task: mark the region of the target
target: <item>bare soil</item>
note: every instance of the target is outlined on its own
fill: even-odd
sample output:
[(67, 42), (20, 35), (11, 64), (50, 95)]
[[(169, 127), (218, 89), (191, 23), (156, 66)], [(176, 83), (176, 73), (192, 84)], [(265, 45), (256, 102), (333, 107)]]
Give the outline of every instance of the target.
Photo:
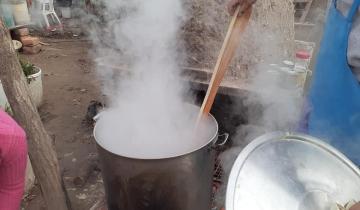
[[(77, 39), (42, 39), (43, 42), (51, 44), (43, 47), (42, 53), (22, 57), (42, 68), (43, 74), (44, 99), (42, 105), (39, 109), (40, 114), (48, 133), (52, 136), (59, 160), (64, 181), (73, 209), (78, 210), (88, 210), (96, 203), (102, 200), (104, 193), (103, 186), (97, 159), (96, 149), (92, 132), (92, 127), (84, 121), (89, 103), (93, 100), (102, 100), (101, 89), (93, 66), (91, 60), (88, 55), (90, 48), (90, 43)], [(38, 187), (35, 187), (32, 193), (26, 197), (22, 207), (27, 210), (37, 210), (44, 209), (44, 205)]]

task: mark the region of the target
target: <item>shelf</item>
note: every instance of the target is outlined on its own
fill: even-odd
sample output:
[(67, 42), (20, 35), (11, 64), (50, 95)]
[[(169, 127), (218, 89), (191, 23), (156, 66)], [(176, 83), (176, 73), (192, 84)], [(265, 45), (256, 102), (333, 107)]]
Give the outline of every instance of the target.
[(35, 23), (30, 23), (26, 24), (18, 25), (11, 27), (9, 27), (8, 30), (14, 30), (23, 28), (30, 27), (35, 25)]
[(301, 17), (300, 17), (298, 22), (303, 23), (304, 23), (309, 12), (312, 4), (313, 2), (313, 0), (293, 0), (294, 4), (302, 3), (306, 3), (306, 4), (304, 8), (305, 9), (301, 9)]

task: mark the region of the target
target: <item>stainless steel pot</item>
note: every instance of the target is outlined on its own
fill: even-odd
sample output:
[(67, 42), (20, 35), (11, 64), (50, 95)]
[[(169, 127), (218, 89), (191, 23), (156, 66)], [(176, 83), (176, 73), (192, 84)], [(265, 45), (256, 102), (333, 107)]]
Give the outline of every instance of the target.
[(215, 156), (214, 147), (218, 138), (218, 125), (214, 117), (210, 116), (212, 122), (215, 135), (209, 140), (207, 144), (201, 148), (196, 148), (188, 153), (175, 157), (160, 159), (138, 159), (126, 157), (112, 153), (102, 147), (96, 134), (96, 126), (94, 133), (97, 143), (98, 151), (102, 167), (102, 172), (106, 193), (108, 208), (110, 210), (211, 210), (212, 179)]

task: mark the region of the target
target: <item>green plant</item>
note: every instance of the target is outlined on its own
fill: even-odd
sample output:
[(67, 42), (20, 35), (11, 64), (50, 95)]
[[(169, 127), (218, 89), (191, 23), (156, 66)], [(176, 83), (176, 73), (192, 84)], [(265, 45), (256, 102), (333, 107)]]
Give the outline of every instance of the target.
[(11, 116), (13, 115), (12, 109), (11, 108), (9, 104), (7, 103), (6, 102), (5, 108), (5, 112)]
[(27, 62), (25, 62), (21, 60), (20, 59), (20, 63), (24, 73), (26, 77), (27, 77), (33, 74), (37, 73), (36, 69), (34, 65), (35, 64), (31, 64)]

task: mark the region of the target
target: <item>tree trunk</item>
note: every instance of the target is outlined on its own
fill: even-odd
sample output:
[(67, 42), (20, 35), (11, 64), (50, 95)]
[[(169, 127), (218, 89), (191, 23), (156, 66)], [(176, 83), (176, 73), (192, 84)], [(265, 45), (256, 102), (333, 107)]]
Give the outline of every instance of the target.
[(295, 46), (294, 9), (293, 0), (258, 0), (254, 6), (253, 12), (250, 23), (243, 38), (239, 51), (240, 63), (250, 65), (256, 65), (262, 62), (269, 63), (277, 63), (283, 60), (293, 60)]
[(29, 154), (35, 174), (40, 184), (42, 194), (48, 209), (51, 210), (67, 210), (66, 197), (62, 187), (59, 165), (55, 151), (51, 144), (52, 140), (47, 133), (42, 123), (36, 108), (29, 95), (29, 90), (16, 53), (13, 46), (12, 41), (7, 30), (0, 20), (0, 78), (4, 89), (14, 114), (14, 116), (17, 121), (26, 132), (28, 141)]
[[(257, 65), (262, 62), (269, 63), (277, 63), (286, 59), (293, 60), (295, 44), (294, 41), (295, 37), (294, 20), (294, 9), (293, 0), (258, 0), (254, 6), (250, 22), (242, 37), (237, 55), (231, 65), (230, 74), (239, 76), (247, 71), (251, 72), (258, 68)], [(190, 66), (212, 69), (219, 53), (230, 20), (226, 8), (226, 4), (231, 0), (184, 0), (186, 9), (190, 17), (187, 21), (183, 28), (183, 35), (188, 56), (188, 62)]]

